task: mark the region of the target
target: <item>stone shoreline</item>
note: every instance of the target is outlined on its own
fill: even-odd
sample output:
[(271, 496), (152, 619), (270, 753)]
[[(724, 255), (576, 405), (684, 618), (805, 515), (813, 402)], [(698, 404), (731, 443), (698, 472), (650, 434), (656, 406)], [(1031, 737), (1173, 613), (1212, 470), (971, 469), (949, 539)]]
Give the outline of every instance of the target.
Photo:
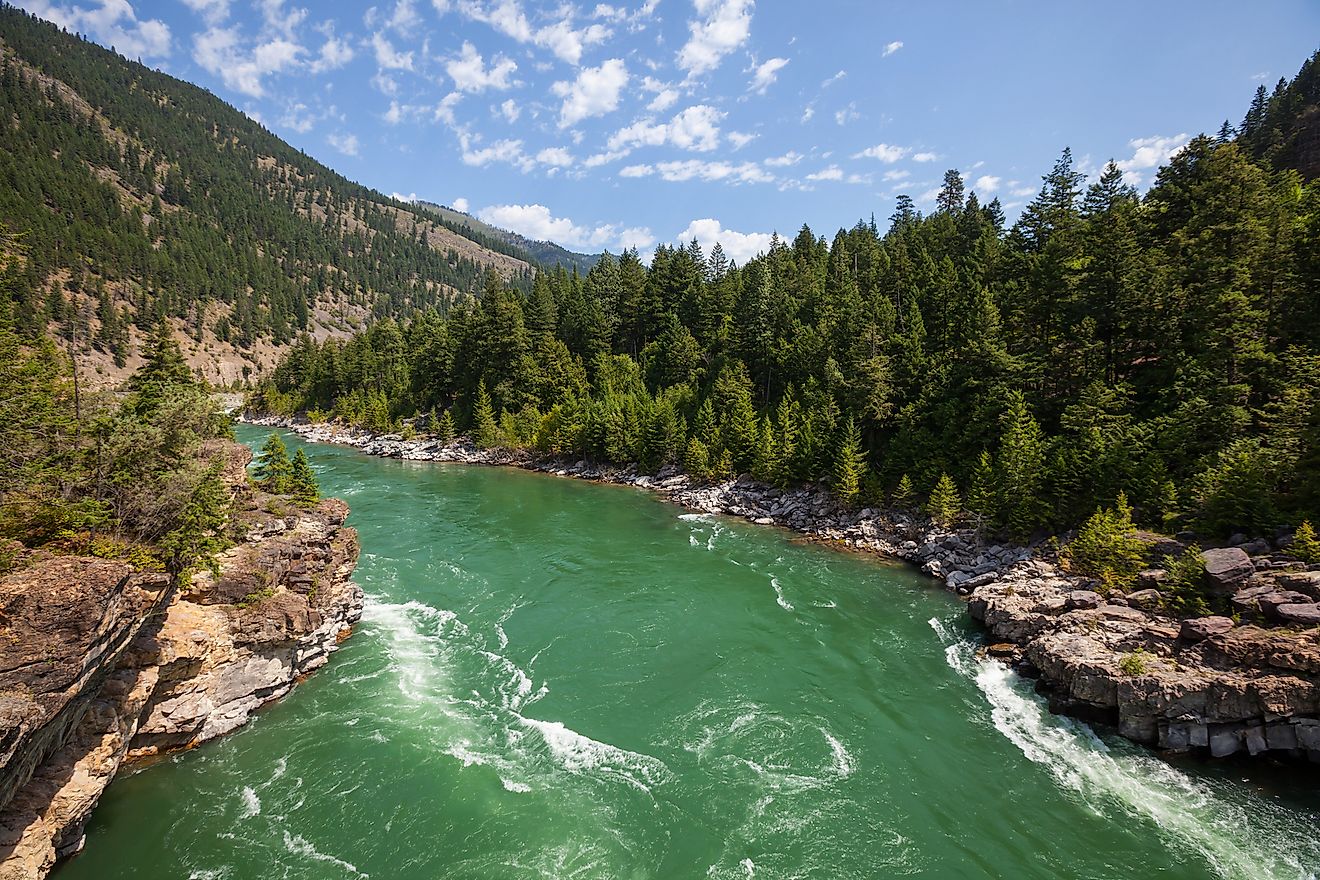
[(1240, 622), (1224, 617), (1178, 620), (1158, 610), (1158, 573), (1149, 573), (1147, 588), (1127, 595), (1102, 596), (1089, 580), (1067, 574), (1051, 558), (1023, 547), (982, 543), (973, 531), (939, 529), (923, 518), (870, 509), (853, 512), (840, 507), (829, 492), (819, 488), (777, 489), (743, 478), (711, 485), (696, 484), (673, 466), (647, 476), (633, 467), (614, 467), (499, 450), (480, 450), (464, 440), (449, 444), (275, 418), (249, 418), (248, 423), (290, 429), (311, 441), (348, 445), (369, 454), (406, 460), (511, 466), (556, 475), (650, 489), (687, 509), (789, 528), (816, 540), (907, 561), (966, 599), (968, 611), (990, 634), (989, 654), (1035, 680), (1054, 711), (1113, 726), (1128, 739), (1170, 752), (1202, 751), (1217, 758), (1238, 753), (1320, 761), (1320, 615), (1320, 575), (1262, 547), (1213, 551), (1206, 555), (1212, 584), (1237, 608)]
[(190, 748), (243, 726), (259, 708), (287, 694), (301, 678), (324, 665), (361, 616), (364, 596), (350, 578), (358, 556), (357, 532), (344, 525), (349, 507), (331, 498), (308, 510), (248, 487), (245, 467), (251, 456), (247, 448), (226, 443), (210, 453), (224, 458), (242, 538), (219, 557), (219, 574), (200, 573), (183, 592), (165, 575), (136, 572), (125, 562), (34, 553), (0, 581), (0, 635), (8, 638), (0, 669), (0, 880), (34, 880), (83, 847), (85, 823), (106, 787), (125, 764), (171, 751)]

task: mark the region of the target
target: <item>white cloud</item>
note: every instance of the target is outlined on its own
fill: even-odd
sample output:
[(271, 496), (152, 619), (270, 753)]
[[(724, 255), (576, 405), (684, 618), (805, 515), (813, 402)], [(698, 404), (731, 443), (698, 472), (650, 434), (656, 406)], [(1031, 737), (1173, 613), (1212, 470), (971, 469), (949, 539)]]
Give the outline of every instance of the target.
[(398, 52), (386, 36), (378, 32), (373, 35), (372, 43), (375, 53), (376, 60), (379, 66), (386, 69), (413, 70), (413, 52)]
[(900, 170), (891, 170), (884, 173), (883, 180), (889, 182), (905, 180), (909, 177), (911, 172), (905, 169)]
[(684, 182), (695, 180), (710, 182), (726, 181), (733, 183), (772, 183), (776, 178), (754, 162), (732, 163), (721, 161), (708, 161), (689, 159), (661, 162), (651, 165), (634, 165), (622, 170), (630, 177), (643, 177), (655, 174), (669, 182)]
[(972, 188), (982, 195), (988, 195), (993, 193), (998, 190), (1002, 182), (1002, 178), (997, 176), (989, 175), (982, 175), (976, 179)]
[(835, 112), (835, 120), (838, 125), (842, 126), (847, 124), (860, 118), (860, 113), (857, 111), (856, 102), (850, 102), (847, 106)]
[(305, 133), (311, 130), (316, 121), (316, 117), (305, 104), (298, 102), (288, 106), (280, 121), (282, 126), (299, 133)]
[(382, 71), (378, 71), (370, 80), (371, 84), (383, 94), (390, 96), (397, 94), (398, 90), (398, 83), (390, 76)]
[(800, 121), (804, 124), (810, 121), (815, 116), (815, 109), (814, 104), (808, 104), (804, 109)]
[(394, 191), (390, 196), (397, 201), (409, 203), (415, 203), (418, 199), (416, 192), (406, 195)]
[(535, 156), (536, 161), (541, 164), (559, 168), (571, 167), (575, 161), (574, 157), (565, 148), (559, 147), (541, 149)]
[(917, 152), (912, 157), (913, 162), (926, 163), (936, 161), (939, 157), (936, 153), (930, 152)]
[(468, 199), (462, 197), (452, 200), (451, 207), (455, 210), (464, 213), (468, 212), (470, 207)]
[(638, 164), (625, 167), (619, 170), (619, 176), (626, 178), (637, 178), (649, 176), (654, 173), (654, 166), (647, 164)]
[(727, 138), (732, 145), (735, 151), (745, 147), (759, 136), (753, 133), (748, 133), (732, 131), (727, 134)]
[(512, 124), (517, 121), (521, 114), (521, 109), (515, 100), (511, 98), (501, 103), (499, 106), (500, 113), (506, 121)]
[(712, 218), (692, 220), (687, 227), (675, 237), (674, 241), (683, 246), (694, 239), (698, 241), (704, 251), (709, 252), (717, 241), (731, 260), (744, 264), (760, 253), (768, 252), (773, 234), (756, 232), (745, 233), (723, 228), (720, 222)]
[(332, 147), (338, 151), (346, 155), (355, 157), (359, 155), (359, 143), (357, 137), (352, 134), (333, 133), (328, 136), (327, 140)]
[(647, 109), (653, 112), (662, 112), (673, 106), (678, 101), (680, 96), (678, 92), (671, 88), (664, 88), (656, 94), (655, 98), (648, 104)]
[[(887, 164), (893, 164), (906, 156), (909, 152), (908, 148), (880, 143), (852, 155), (853, 159), (868, 158), (876, 159)], [(916, 161), (925, 161), (919, 159)]]
[(534, 27), (522, 9), (520, 0), (494, 0), (490, 2), (475, 0), (461, 0), (459, 10), (469, 18), (484, 23), (520, 43), (529, 43), (548, 49), (560, 59), (575, 66), (580, 64), (583, 52), (586, 47), (602, 43), (612, 35), (611, 29), (598, 23), (582, 28), (574, 28), (571, 20), (574, 13), (572, 7), (562, 7), (558, 10), (559, 20), (540, 28)]
[(317, 74), (330, 70), (338, 69), (351, 61), (355, 54), (350, 45), (345, 41), (330, 35), (326, 39), (321, 48), (317, 58), (309, 65), (309, 69), (312, 73)]
[(780, 156), (768, 158), (763, 161), (765, 165), (771, 167), (786, 167), (795, 165), (803, 159), (803, 155), (791, 150)]
[(446, 71), (459, 91), (472, 93), (481, 92), (489, 88), (502, 91), (517, 85), (511, 78), (518, 66), (514, 61), (502, 55), (494, 57), (489, 67), (486, 66), (483, 58), (472, 43), (465, 41), (458, 55), (447, 60), (445, 64)]
[(184, 4), (203, 17), (204, 21), (209, 25), (217, 24), (225, 20), (229, 14), (230, 0), (183, 0)]
[(70, 6), (58, 6), (46, 0), (20, 0), (17, 5), (68, 30), (87, 34), (103, 44), (111, 46), (127, 57), (164, 57), (169, 55), (172, 47), (171, 32), (167, 24), (158, 19), (139, 20), (131, 3), (126, 0), (97, 0), (94, 7)]
[(413, 0), (397, 0), (394, 11), (387, 25), (405, 38), (410, 36), (421, 22), (420, 18), (414, 6)]
[(844, 179), (844, 174), (841, 168), (836, 165), (832, 165), (822, 170), (805, 176), (808, 181), (840, 181)]
[(624, 62), (618, 58), (607, 60), (599, 66), (582, 69), (574, 82), (562, 81), (553, 84), (552, 92), (563, 99), (559, 122), (560, 128), (569, 127), (584, 119), (603, 115), (613, 111), (618, 107), (621, 92), (629, 78)]
[(649, 119), (640, 120), (614, 133), (608, 140), (608, 148), (612, 151), (628, 152), (637, 147), (650, 146), (660, 146), (668, 143), (679, 148), (701, 152), (706, 152), (716, 149), (720, 142), (720, 130), (718, 124), (725, 114), (711, 106), (702, 104), (689, 107), (677, 114), (667, 123), (657, 123)]
[(540, 204), (487, 206), (476, 213), (478, 218), (487, 223), (510, 230), (534, 240), (552, 241), (571, 247), (595, 250), (607, 247), (619, 251), (631, 247), (648, 247), (656, 241), (649, 229), (642, 227), (624, 228), (614, 224), (603, 224), (592, 227), (578, 225), (566, 217), (555, 217), (546, 206)]
[(904, 43), (902, 41), (896, 40), (885, 45), (882, 51), (882, 57), (888, 57), (904, 47)]
[(752, 81), (748, 89), (759, 94), (765, 94), (768, 88), (777, 80), (778, 72), (790, 62), (785, 58), (772, 58), (754, 67)]
[(754, 0), (692, 0), (699, 18), (689, 22), (690, 37), (678, 53), (677, 63), (691, 77), (698, 76), (716, 68), (723, 58), (746, 42), (750, 35), (750, 25)]
[(216, 27), (194, 35), (194, 57), (198, 64), (211, 73), (220, 76), (225, 85), (253, 97), (263, 97), (265, 93), (263, 77), (297, 66), (304, 47), (283, 38), (276, 38), (257, 45), (248, 53), (240, 47), (237, 29)]
[(443, 122), (451, 127), (455, 126), (454, 109), (464, 96), (458, 92), (451, 92), (438, 102), (433, 111), (433, 120), (439, 122)]
[(1124, 172), (1124, 182), (1134, 186), (1140, 185), (1143, 180), (1142, 171), (1161, 165), (1188, 144), (1189, 137), (1185, 132), (1172, 136), (1155, 136), (1131, 139), (1127, 144), (1135, 150), (1131, 158), (1116, 162), (1117, 166)]
[(512, 164), (522, 164), (526, 158), (522, 150), (522, 140), (502, 139), (485, 148), (477, 149), (471, 149), (466, 143), (463, 148), (462, 160), (465, 164), (477, 167), (483, 166), (493, 162), (504, 162)]

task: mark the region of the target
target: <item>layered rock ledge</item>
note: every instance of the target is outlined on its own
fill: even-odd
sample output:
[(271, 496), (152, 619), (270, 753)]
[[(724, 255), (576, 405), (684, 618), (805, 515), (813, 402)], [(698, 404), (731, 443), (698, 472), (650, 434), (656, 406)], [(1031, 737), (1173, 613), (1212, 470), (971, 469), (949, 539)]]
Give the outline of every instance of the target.
[(370, 454), (408, 460), (510, 465), (558, 475), (648, 488), (693, 511), (739, 516), (755, 523), (787, 527), (818, 540), (907, 560), (967, 600), (969, 612), (991, 635), (987, 652), (1035, 680), (1054, 711), (1114, 726), (1131, 740), (1174, 752), (1202, 750), (1218, 758), (1239, 753), (1320, 760), (1320, 574), (1274, 552), (1264, 541), (1205, 553), (1208, 585), (1235, 609), (1235, 616), (1179, 620), (1161, 611), (1160, 570), (1143, 573), (1142, 589), (1127, 595), (1102, 596), (1089, 580), (1068, 575), (1046, 555), (1030, 548), (982, 543), (974, 532), (941, 530), (924, 520), (889, 511), (843, 510), (826, 490), (810, 488), (780, 490), (745, 479), (700, 486), (673, 467), (648, 476), (631, 467), (598, 466), (585, 461), (546, 460), (524, 452), (479, 449), (464, 441), (445, 443), (264, 418), (256, 423), (288, 427), (312, 441), (346, 444)]
[(361, 616), (363, 594), (349, 579), (358, 558), (357, 535), (345, 522), (348, 506), (332, 498), (308, 510), (248, 488), (243, 470), (251, 454), (237, 445), (225, 448), (239, 541), (219, 558), (218, 576), (205, 571), (181, 586), (164, 575), (137, 572), (121, 561), (29, 553), (12, 573), (0, 579), (0, 880), (43, 878), (57, 861), (82, 849), (84, 825), (104, 789), (123, 766), (136, 759), (197, 745), (243, 725), (258, 708), (288, 693), (299, 678), (324, 665)]

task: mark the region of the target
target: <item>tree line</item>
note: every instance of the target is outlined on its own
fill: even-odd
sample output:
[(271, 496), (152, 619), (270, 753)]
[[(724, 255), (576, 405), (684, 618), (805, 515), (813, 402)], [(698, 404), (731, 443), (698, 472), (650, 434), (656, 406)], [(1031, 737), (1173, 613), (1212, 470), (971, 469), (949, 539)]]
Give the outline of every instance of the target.
[(949, 518), (966, 517), (1019, 538), (1073, 527), (1120, 498), (1134, 523), (1155, 529), (1267, 533), (1320, 512), (1320, 188), (1227, 126), (1216, 136), (1198, 136), (1164, 166), (1144, 197), (1127, 184), (1113, 162), (1088, 186), (1066, 149), (1014, 224), (1007, 226), (998, 200), (984, 204), (948, 171), (934, 211), (925, 216), (904, 196), (883, 232), (872, 218), (825, 239), (806, 227), (739, 267), (717, 246), (659, 247), (648, 267), (635, 252), (605, 257), (585, 275), (561, 269), (537, 275), (529, 290), (513, 290), (489, 276), (479, 297), (442, 313), (426, 310), (405, 321), (382, 319), (347, 341), (298, 339), (254, 397), (253, 406), (276, 413), (305, 412), (381, 431), (467, 432), (479, 445), (530, 448), (546, 454), (638, 463), (649, 472), (671, 462), (707, 480), (747, 473), (774, 484), (826, 482), (848, 503), (916, 504), (932, 495)]

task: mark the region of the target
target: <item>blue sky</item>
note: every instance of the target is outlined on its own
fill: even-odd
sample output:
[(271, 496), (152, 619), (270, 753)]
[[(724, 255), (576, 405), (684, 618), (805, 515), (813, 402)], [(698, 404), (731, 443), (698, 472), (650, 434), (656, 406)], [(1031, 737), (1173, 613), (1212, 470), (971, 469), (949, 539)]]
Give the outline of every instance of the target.
[(945, 168), (958, 168), (983, 201), (998, 196), (1012, 218), (1064, 147), (1071, 146), (1085, 172), (1117, 159), (1137, 186), (1149, 185), (1158, 164), (1192, 135), (1241, 118), (1256, 85), (1291, 76), (1318, 45), (1320, 4), (1312, 0), (1241, 2), (879, 2), (875, 0), (629, 0), (537, 3), (530, 0), (381, 0), (374, 4), (301, 0), (22, 0), (17, 4), (182, 78), (201, 84), (344, 174), (382, 191), (452, 205), (491, 222), (585, 252), (699, 239), (707, 248), (718, 239), (740, 263), (765, 246), (772, 231), (791, 237), (804, 221), (824, 235), (874, 213), (883, 223), (901, 192), (928, 210)]

